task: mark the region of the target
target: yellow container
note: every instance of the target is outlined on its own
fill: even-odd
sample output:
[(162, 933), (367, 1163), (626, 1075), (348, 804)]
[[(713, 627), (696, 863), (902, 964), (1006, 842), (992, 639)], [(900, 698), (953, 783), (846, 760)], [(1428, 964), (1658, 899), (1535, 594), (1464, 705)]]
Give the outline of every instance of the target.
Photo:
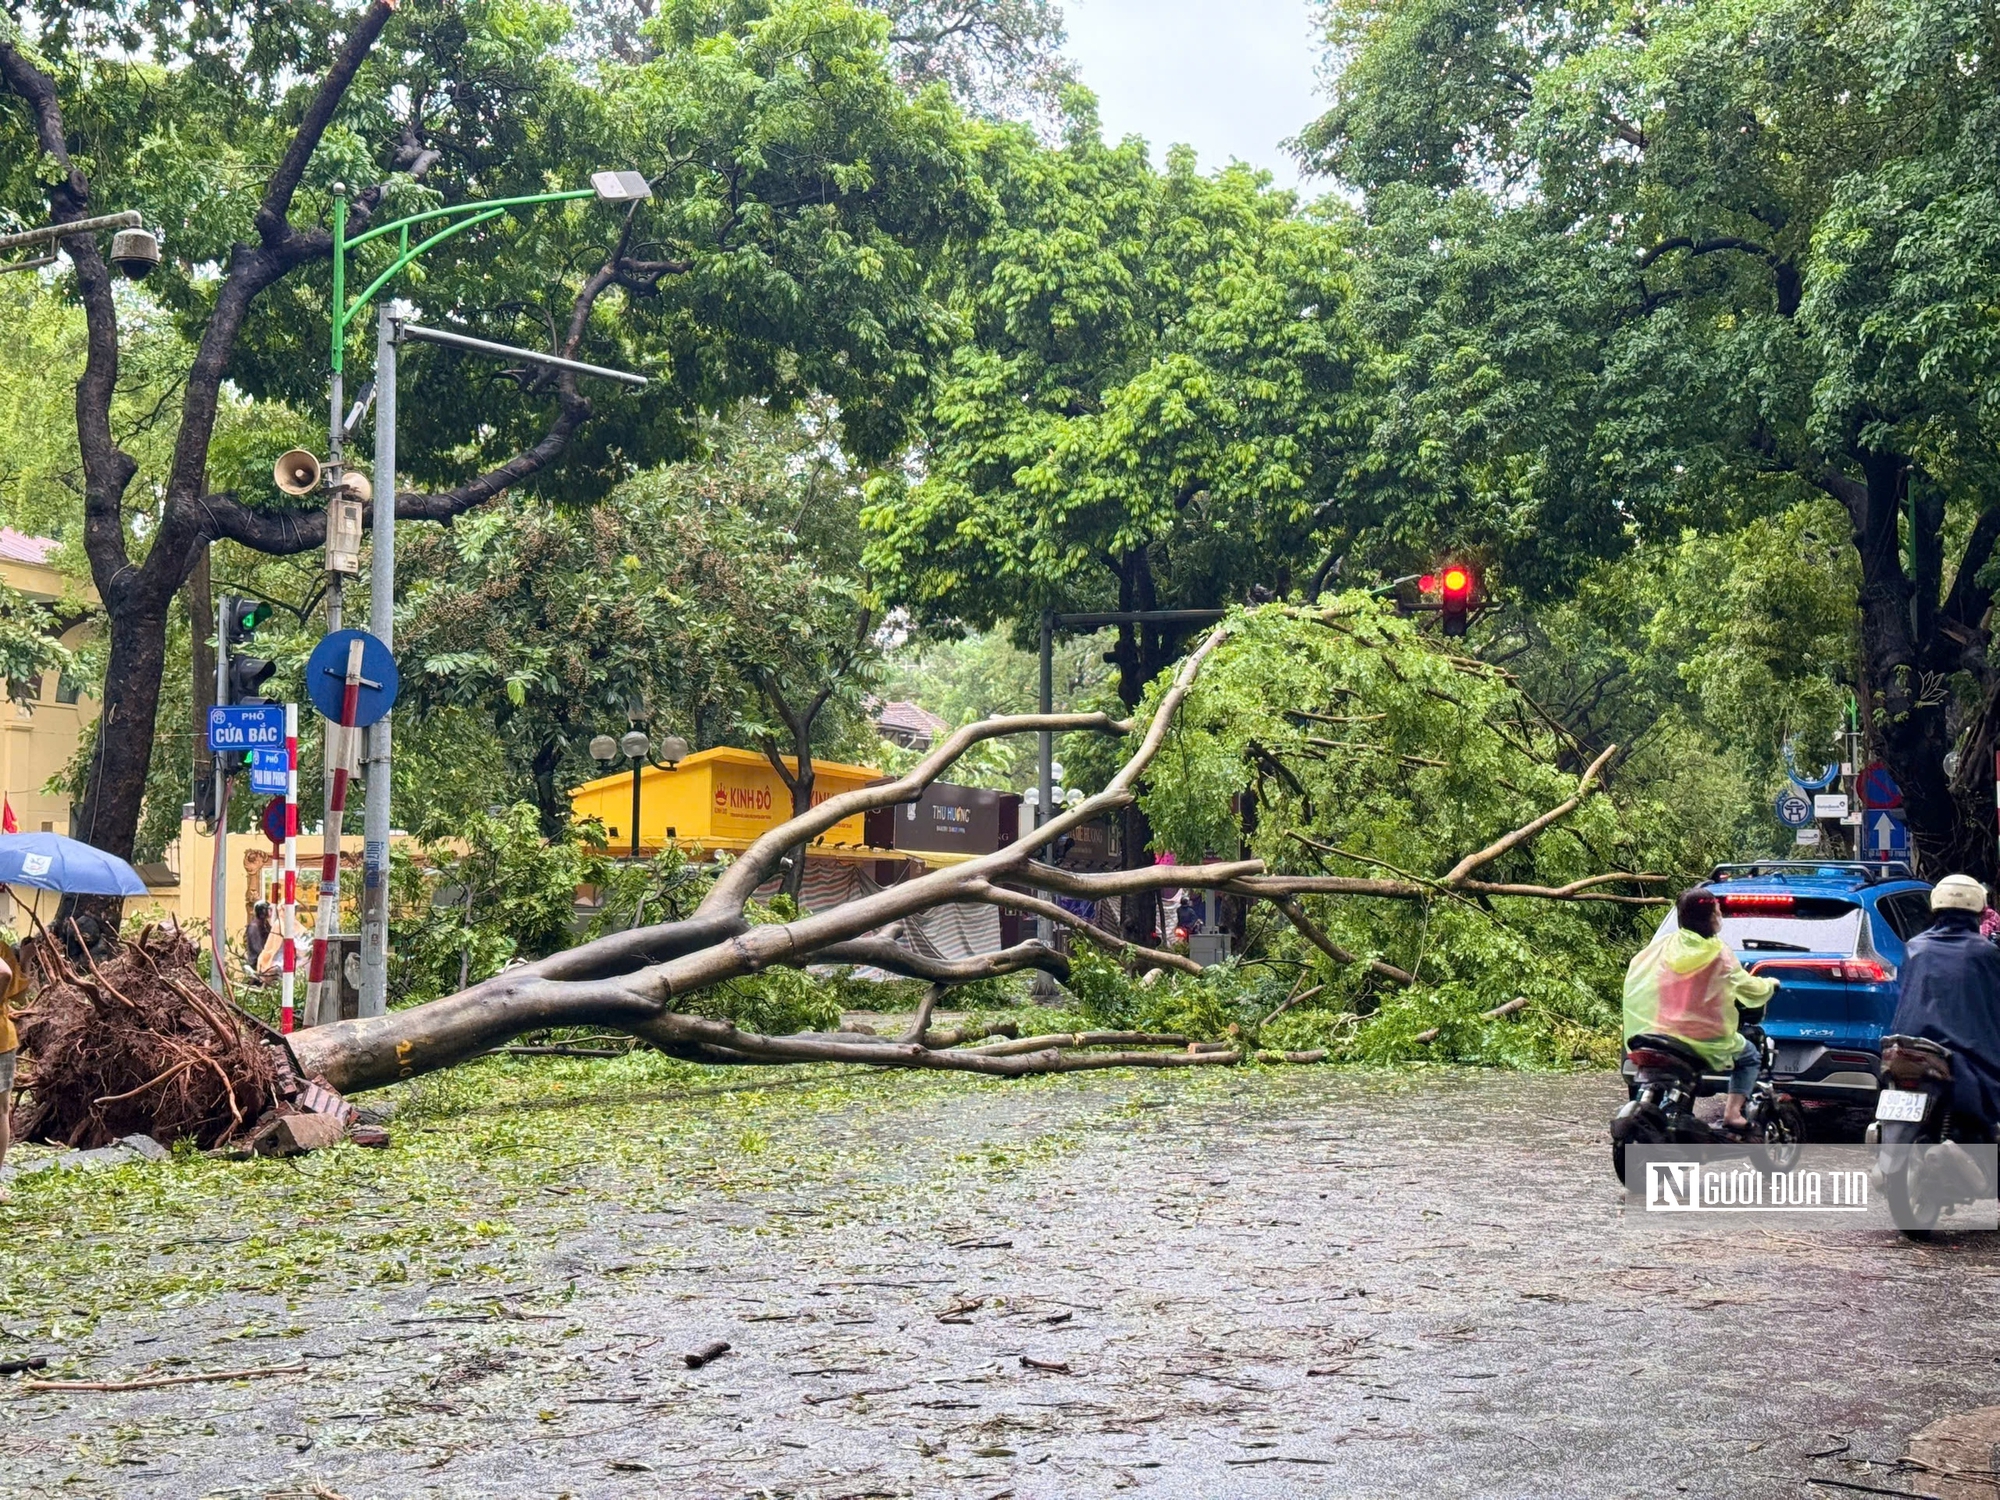
[[(639, 844), (642, 852), (658, 852), (668, 841), (711, 849), (739, 850), (792, 815), (791, 792), (763, 754), (731, 747), (719, 747), (692, 754), (671, 770), (646, 765), (640, 772)], [(615, 851), (629, 850), (632, 834), (632, 774), (627, 770), (594, 780), (572, 790), (573, 815), (579, 820), (596, 819), (606, 826), (608, 846)], [(879, 779), (881, 773), (873, 768), (815, 759), (814, 805)], [(862, 814), (841, 821), (810, 846), (816, 851), (866, 847)]]

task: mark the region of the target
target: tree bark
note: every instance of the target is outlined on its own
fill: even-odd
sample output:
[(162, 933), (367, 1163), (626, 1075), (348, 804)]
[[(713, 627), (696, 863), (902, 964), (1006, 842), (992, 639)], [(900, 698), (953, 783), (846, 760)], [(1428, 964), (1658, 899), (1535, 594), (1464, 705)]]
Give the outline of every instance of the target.
[(167, 624), (164, 606), (121, 610), (108, 620), (108, 656), (97, 743), (85, 796), (78, 809), (74, 837), (129, 859), (142, 809), (153, 739), (152, 731), (164, 673)]
[[(1892, 452), (1858, 450), (1851, 455), (1860, 477), (1828, 471), (1820, 483), (1847, 508), (1862, 572), (1860, 596), (1862, 670), (1870, 693), (1873, 739), (1899, 784), (1915, 853), (1923, 870), (1934, 876), (1961, 870), (1992, 884), (2000, 870), (1995, 848), (1989, 766), (1996, 725), (1995, 681), (1985, 661), (1991, 593), (1976, 582), (2000, 531), (2000, 512), (1989, 510), (1978, 518), (1947, 593), (1943, 588), (1943, 505), (1924, 485), (1911, 509), (1912, 572), (1904, 567), (1902, 519), (1914, 472), (1906, 456)], [(1956, 787), (1944, 771), (1953, 738), (1949, 717), (1954, 673), (1972, 672), (1983, 693), (1979, 725), (1966, 738)]]

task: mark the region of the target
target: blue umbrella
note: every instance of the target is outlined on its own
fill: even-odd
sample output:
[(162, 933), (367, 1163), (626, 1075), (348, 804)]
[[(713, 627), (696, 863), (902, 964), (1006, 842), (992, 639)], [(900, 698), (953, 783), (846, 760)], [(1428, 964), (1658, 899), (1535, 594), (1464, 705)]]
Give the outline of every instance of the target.
[(68, 894), (120, 896), (145, 896), (148, 890), (135, 870), (124, 860), (82, 842), (52, 833), (0, 834), (0, 885), (19, 885)]

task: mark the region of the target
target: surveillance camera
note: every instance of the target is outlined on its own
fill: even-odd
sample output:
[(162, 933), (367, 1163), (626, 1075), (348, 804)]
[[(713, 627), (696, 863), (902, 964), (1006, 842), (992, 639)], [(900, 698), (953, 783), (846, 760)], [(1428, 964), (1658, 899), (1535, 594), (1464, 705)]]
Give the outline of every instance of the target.
[(111, 248), (111, 260), (118, 270), (129, 279), (136, 281), (144, 279), (162, 259), (157, 237), (149, 230), (140, 228), (119, 231), (113, 238)]

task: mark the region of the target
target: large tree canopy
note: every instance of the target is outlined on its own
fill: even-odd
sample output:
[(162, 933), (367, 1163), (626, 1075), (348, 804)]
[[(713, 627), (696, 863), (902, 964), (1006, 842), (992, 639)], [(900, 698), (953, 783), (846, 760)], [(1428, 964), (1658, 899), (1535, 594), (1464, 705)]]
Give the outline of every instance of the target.
[[(1225, 605), (1260, 583), (1282, 590), (1311, 579), (1346, 476), (1352, 341), (1342, 222), (1294, 214), (1294, 200), (1243, 167), (1204, 178), (1183, 151), (1155, 170), (1138, 140), (1106, 146), (1086, 97), (1076, 97), (1061, 147), (1046, 150), (1018, 128), (990, 131), (980, 160), (999, 203), (996, 225), (975, 253), (961, 304), (972, 333), (932, 384), (920, 470), (879, 479), (869, 520), (881, 537), (869, 554), (893, 593), (928, 619), (1031, 622), (1041, 611)], [(1121, 694), (1128, 705), (1176, 653), (1185, 632), (1124, 628), (1117, 649)]]
[[(1941, 863), (1993, 870), (1988, 765), (2000, 682), (1988, 660), (1986, 567), (2000, 524), (1993, 493), (1992, 359), (1995, 18), (1989, 7), (1949, 3), (1913, 12), (1878, 0), (1589, 6), (1468, 0), (1357, 1), (1331, 7), (1335, 106), (1303, 136), (1312, 161), (1367, 192), (1371, 340), (1391, 364), (1375, 467), (1420, 506), (1442, 500), (1466, 540), (1490, 547), (1532, 591), (1565, 587), (1585, 564), (1681, 524), (1729, 525), (1823, 491), (1844, 506), (1861, 564), (1860, 686), (1881, 748), (1901, 780), (1920, 849)], [(1954, 744), (1963, 751), (1955, 784), (1943, 769)]]
[[(408, 5), (162, 7), (108, 1), (77, 7), (10, 6), (0, 22), (0, 207), (30, 224), (137, 206), (162, 230), (168, 258), (145, 291), (175, 316), (184, 344), (171, 463), (145, 494), (110, 419), (130, 298), (117, 291), (96, 239), (69, 235), (67, 288), (87, 314), (87, 353), (75, 409), (84, 492), (82, 538), (110, 622), (106, 700), (120, 720), (97, 762), (79, 822), (105, 847), (129, 854), (138, 820), (164, 661), (169, 603), (207, 542), (224, 537), (267, 552), (298, 553), (320, 545), (325, 512), (272, 502), (266, 452), (216, 468), (211, 444), (230, 389), (283, 404), (307, 433), (322, 431), (332, 195), (345, 188), (352, 234), (423, 207), (570, 187), (604, 165), (638, 168), (654, 183), (653, 201), (619, 213), (590, 202), (526, 210), (465, 233), (396, 285), (430, 319), (649, 373), (654, 384), (636, 397), (443, 357), (412, 357), (404, 381), (402, 471), (432, 489), (398, 497), (403, 519), (451, 519), (514, 487), (544, 488), (570, 502), (598, 497), (639, 463), (684, 454), (695, 414), (756, 394), (782, 407), (816, 395), (837, 402), (843, 440), (864, 457), (894, 452), (951, 321), (928, 291), (933, 258), (976, 227), (982, 203), (956, 110), (941, 89), (910, 97), (888, 70), (886, 20), (832, 0), (674, 0), (650, 23), (655, 45), (640, 61), (583, 66), (565, 48), (567, 10), (506, 0), (414, 0)], [(356, 256), (362, 277), (383, 265), (381, 250)]]

